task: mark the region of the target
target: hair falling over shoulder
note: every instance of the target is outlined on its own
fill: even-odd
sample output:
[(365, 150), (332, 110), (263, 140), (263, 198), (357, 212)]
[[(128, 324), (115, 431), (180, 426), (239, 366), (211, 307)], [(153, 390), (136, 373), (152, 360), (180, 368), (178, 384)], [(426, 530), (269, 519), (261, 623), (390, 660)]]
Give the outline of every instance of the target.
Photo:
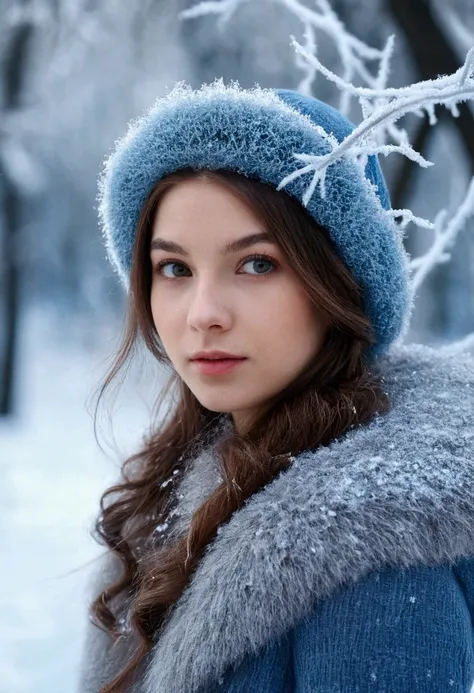
[(177, 390), (177, 401), (170, 405), (158, 428), (149, 433), (140, 451), (123, 462), (121, 482), (106, 490), (100, 500), (100, 513), (94, 528), (97, 541), (116, 554), (124, 565), (120, 580), (108, 586), (91, 604), (91, 614), (96, 625), (106, 631), (115, 642), (122, 636), (118, 621), (123, 615), (113, 604), (127, 604), (128, 624), (137, 642), (134, 656), (124, 667), (99, 693), (124, 693), (188, 583), (207, 545), (213, 540), (219, 528), (250, 497), (291, 464), (291, 455), (326, 445), (352, 428), (369, 421), (375, 414), (387, 412), (391, 405), (378, 376), (369, 368), (364, 351), (374, 340), (370, 322), (363, 311), (361, 290), (336, 251), (325, 229), (316, 223), (298, 201), (268, 185), (229, 171), (193, 171), (187, 168), (167, 176), (155, 186), (141, 212), (134, 249), (126, 327), (120, 349), (100, 391), (97, 406), (103, 394), (141, 342), (161, 364), (170, 365), (154, 327), (149, 300), (152, 275), (149, 248), (153, 215), (168, 188), (194, 175), (220, 183), (246, 203), (280, 245), (314, 305), (332, 320), (325, 343), (314, 362), (280, 393), (269, 409), (243, 433), (231, 430), (221, 437), (216, 448), (223, 481), (194, 513), (188, 533), (167, 547), (153, 538), (156, 525), (169, 521), (174, 489), (188, 461), (221, 430), (222, 414), (205, 409), (177, 374), (173, 373), (160, 397), (160, 405), (171, 388)]

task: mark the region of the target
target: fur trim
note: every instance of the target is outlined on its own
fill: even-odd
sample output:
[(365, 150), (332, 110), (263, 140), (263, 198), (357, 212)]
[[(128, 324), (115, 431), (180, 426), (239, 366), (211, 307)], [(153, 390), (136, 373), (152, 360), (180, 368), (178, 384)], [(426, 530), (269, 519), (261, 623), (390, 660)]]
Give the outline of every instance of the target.
[[(392, 567), (403, 568), (452, 564), (459, 558), (474, 556), (474, 359), (467, 353), (450, 357), (421, 344), (395, 347), (378, 364), (392, 402), (392, 411), (344, 434), (327, 447), (296, 456), (291, 466), (246, 502), (219, 531), (203, 557), (153, 649), (141, 664), (134, 693), (202, 693), (221, 679), (229, 666), (237, 667), (248, 653), (257, 654), (265, 644), (291, 630), (314, 609), (316, 601), (330, 597), (341, 585), (350, 585), (368, 574)], [(193, 513), (220, 481), (219, 466), (209, 447), (196, 457), (178, 489), (181, 498), (178, 534), (186, 532)], [(90, 632), (83, 662), (80, 693), (96, 693), (105, 680), (125, 664), (124, 642), (118, 652), (105, 654), (103, 633)], [(112, 582), (112, 574), (98, 573), (102, 585)]]
[[(144, 681), (143, 693), (197, 693), (221, 678), (229, 665), (237, 666), (249, 652), (256, 654), (269, 641), (289, 631), (314, 608), (315, 601), (329, 597), (340, 585), (353, 583), (370, 572), (392, 567), (434, 566), (453, 563), (460, 557), (474, 555), (474, 363), (471, 356), (463, 355), (453, 362), (425, 346), (395, 348), (383, 363), (384, 381), (394, 406), (389, 413), (351, 431), (324, 448), (297, 456), (289, 467), (235, 513), (211, 543), (155, 647)], [(203, 501), (196, 495), (195, 508)]]

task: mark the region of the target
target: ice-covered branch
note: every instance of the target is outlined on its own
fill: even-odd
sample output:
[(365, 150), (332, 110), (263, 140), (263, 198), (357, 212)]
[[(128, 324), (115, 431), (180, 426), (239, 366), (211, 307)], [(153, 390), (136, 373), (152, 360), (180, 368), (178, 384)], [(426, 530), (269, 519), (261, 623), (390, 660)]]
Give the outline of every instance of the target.
[[(295, 58), (297, 67), (307, 74), (300, 82), (298, 86), (298, 91), (307, 96), (312, 96), (312, 86), (315, 80), (317, 73), (316, 69), (306, 61), (303, 60), (299, 55), (295, 53)], [(305, 23), (305, 28), (304, 37), (306, 41), (305, 49), (312, 53), (316, 53), (317, 48), (316, 45), (315, 34), (313, 26), (309, 23)]]
[(474, 216), (474, 177), (473, 177), (468, 188), (465, 198), (459, 207), (456, 213), (448, 223), (445, 223), (447, 212), (446, 210), (441, 210), (436, 217), (433, 227), (435, 236), (432, 244), (428, 252), (421, 256), (410, 261), (410, 268), (415, 271), (411, 279), (412, 286), (415, 292), (417, 291), (430, 271), (438, 264), (442, 264), (450, 260), (450, 254), (445, 251), (454, 244), (458, 234), (463, 228), (470, 217)]
[[(292, 37), (297, 66), (307, 74), (297, 89), (308, 96), (317, 73), (334, 83), (342, 93), (340, 111), (347, 114), (350, 97), (358, 98), (364, 120), (340, 143), (322, 130), (328, 144), (328, 153), (317, 156), (301, 152), (292, 153), (303, 165), (280, 181), (278, 189), (282, 189), (292, 181), (306, 174), (313, 174), (303, 197), (306, 206), (319, 185), (321, 197), (325, 196), (325, 181), (328, 168), (342, 158), (353, 160), (364, 171), (368, 156), (400, 153), (424, 168), (434, 165), (412, 147), (407, 132), (395, 123), (409, 112), (421, 117), (427, 113), (431, 126), (437, 123), (435, 105), (442, 105), (451, 110), (454, 117), (459, 115), (458, 104), (474, 97), (474, 47), (469, 51), (462, 66), (452, 74), (398, 88), (387, 88), (395, 37), (389, 37), (383, 50), (372, 48), (349, 33), (326, 0), (316, 0), (316, 9), (311, 9), (297, 0), (268, 0), (287, 9), (300, 19), (304, 26), (305, 45), (301, 45)], [(434, 232), (434, 240), (428, 252), (410, 261), (413, 288), (416, 292), (429, 272), (436, 266), (451, 259), (448, 251), (469, 217), (474, 215), (474, 178), (463, 202), (452, 219), (446, 223), (447, 210), (441, 210), (434, 222), (415, 216), (410, 209), (387, 210), (386, 214), (398, 220), (396, 226), (402, 235), (410, 223)], [(180, 14), (180, 18), (185, 19), (213, 14), (220, 16), (224, 26), (247, 0), (216, 0), (202, 2)], [(323, 65), (316, 55), (317, 49), (316, 34), (317, 30), (332, 38), (338, 51), (342, 66), (342, 76), (337, 75)], [(368, 61), (378, 61), (378, 69), (374, 76), (367, 67)], [(354, 86), (355, 77), (362, 81), (362, 86)]]
[(221, 31), (223, 30), (239, 7), (250, 0), (205, 0), (192, 7), (182, 11), (178, 15), (178, 19), (188, 19), (197, 18), (212, 14), (219, 16), (218, 25)]
[[(331, 143), (332, 151), (323, 155), (310, 155), (303, 153), (294, 153), (295, 158), (306, 163), (304, 167), (291, 173), (280, 182), (278, 189), (284, 188), (288, 183), (309, 172), (313, 171), (313, 179), (303, 198), (303, 202), (306, 206), (319, 183), (324, 198), (325, 190), (324, 183), (328, 167), (344, 156), (355, 159), (375, 153), (387, 154), (395, 151), (403, 154), (425, 168), (433, 164), (412, 148), (405, 135), (401, 144), (380, 146), (375, 136), (378, 129), (385, 129), (406, 114), (431, 109), (435, 105), (442, 104), (452, 107), (458, 103), (474, 97), (474, 79), (472, 75), (474, 67), (474, 47), (467, 55), (464, 65), (451, 75), (440, 77), (436, 79), (423, 81), (400, 88), (372, 89), (350, 85), (322, 66), (314, 56), (308, 54), (307, 57), (314, 66), (319, 66), (325, 76), (335, 82), (337, 86), (363, 98), (365, 111), (370, 113), (342, 142), (335, 146)], [(300, 45), (299, 49), (304, 50)]]
[(349, 91), (351, 94), (371, 100), (375, 98), (389, 98), (402, 96), (411, 94), (415, 88), (419, 90), (429, 89), (430, 87), (439, 88), (445, 87), (449, 85), (463, 84), (468, 80), (472, 81), (474, 66), (474, 46), (469, 50), (466, 56), (464, 64), (451, 75), (438, 77), (434, 79), (424, 80), (414, 84), (404, 87), (388, 88), (384, 86), (374, 87), (357, 87), (337, 75), (325, 67), (315, 56), (310, 53), (292, 37), (292, 43), (297, 51), (302, 55), (319, 71), (329, 80), (334, 82), (339, 89)]
[[(266, 0), (284, 7), (303, 23), (306, 42), (305, 49), (307, 54), (316, 55), (317, 46), (314, 32), (320, 31), (329, 37), (336, 46), (342, 66), (343, 80), (350, 82), (358, 77), (365, 84), (373, 88), (383, 88), (388, 77), (390, 60), (393, 49), (393, 37), (389, 38), (386, 45), (382, 50), (371, 47), (347, 31), (343, 23), (332, 9), (327, 0), (316, 0), (316, 9), (311, 9), (298, 0)], [(219, 25), (221, 29), (228, 23), (238, 8), (250, 0), (206, 0), (178, 14), (180, 19), (190, 19), (212, 14), (220, 16)], [(296, 89), (304, 94), (311, 94), (311, 88), (317, 71), (308, 61), (303, 61), (299, 55), (295, 54), (297, 67), (304, 70), (306, 74)], [(351, 94), (343, 91), (339, 109), (343, 114), (348, 114)], [(367, 62), (380, 61), (375, 75), (368, 69)]]
[(415, 216), (411, 210), (407, 209), (392, 209), (387, 211), (387, 214), (395, 219), (400, 218), (401, 216), (402, 221), (398, 223), (399, 228), (402, 232), (409, 223), (413, 223), (418, 226), (423, 228), (434, 229), (434, 223), (426, 219), (419, 217)]

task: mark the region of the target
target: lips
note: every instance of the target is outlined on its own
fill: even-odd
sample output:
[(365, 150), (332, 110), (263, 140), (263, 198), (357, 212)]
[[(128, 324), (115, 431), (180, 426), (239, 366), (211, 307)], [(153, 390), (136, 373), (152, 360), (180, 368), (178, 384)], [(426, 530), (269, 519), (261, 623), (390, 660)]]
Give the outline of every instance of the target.
[(246, 358), (234, 358), (206, 359), (196, 359), (192, 361), (199, 372), (204, 375), (214, 375), (223, 374), (231, 371), (246, 360)]
[(228, 354), (224, 352), (218, 352), (212, 353), (208, 355), (204, 353), (198, 353), (194, 356), (190, 357), (190, 361), (203, 360), (223, 360), (234, 359), (241, 360), (247, 357), (242, 357), (231, 354)]
[(217, 361), (238, 360), (244, 360), (245, 357), (221, 357), (217, 358), (206, 358), (192, 359), (195, 361)]

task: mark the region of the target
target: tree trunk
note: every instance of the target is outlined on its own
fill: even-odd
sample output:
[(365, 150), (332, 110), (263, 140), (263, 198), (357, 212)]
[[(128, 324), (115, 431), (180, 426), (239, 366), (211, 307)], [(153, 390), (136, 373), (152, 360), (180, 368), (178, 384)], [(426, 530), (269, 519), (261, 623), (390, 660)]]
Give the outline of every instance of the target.
[[(434, 19), (428, 0), (386, 0), (387, 6), (406, 37), (413, 61), (422, 80), (433, 79), (439, 76), (455, 72), (460, 66), (456, 56), (441, 28)], [(459, 118), (453, 118), (453, 122), (459, 133), (471, 162), (471, 167), (474, 173), (474, 129), (472, 113), (466, 103), (459, 103)], [(407, 159), (400, 168), (395, 185), (394, 206), (403, 207), (404, 195), (420, 167)], [(417, 144), (415, 148), (423, 154), (429, 140), (431, 127), (427, 120), (420, 126), (416, 136)], [(450, 116), (443, 105), (437, 109), (440, 118)]]
[[(0, 416), (10, 415), (13, 410), (13, 390), (18, 334), (19, 315), (20, 265), (19, 239), (21, 227), (21, 213), (22, 203), (21, 194), (0, 162), (0, 179), (2, 186), (0, 197), (2, 220), (0, 226), (3, 235), (2, 244), (2, 253), (3, 257), (1, 277), (1, 294), (3, 302), (3, 338), (1, 342), (0, 363)], [(4, 55), (2, 80), (4, 84), (4, 113), (11, 117), (11, 113), (19, 108), (23, 89), (28, 54), (33, 33), (33, 25), (28, 21), (13, 28), (12, 33), (7, 42)]]

